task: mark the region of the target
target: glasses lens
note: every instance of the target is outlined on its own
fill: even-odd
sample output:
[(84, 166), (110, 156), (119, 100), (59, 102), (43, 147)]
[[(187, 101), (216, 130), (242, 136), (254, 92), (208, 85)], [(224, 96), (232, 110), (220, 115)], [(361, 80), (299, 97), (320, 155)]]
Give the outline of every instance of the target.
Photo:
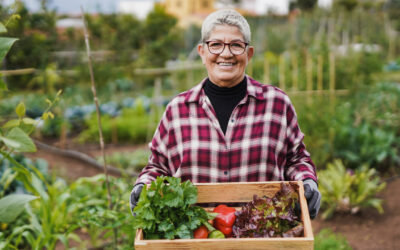
[(229, 44), (230, 52), (231, 50), (232, 54), (239, 55), (243, 53), (245, 49), (246, 45), (245, 43), (239, 42), (234, 42)]
[(224, 43), (220, 42), (209, 42), (208, 45), (208, 47), (211, 53), (216, 54), (218, 54), (222, 53), (222, 52), (224, 48)]

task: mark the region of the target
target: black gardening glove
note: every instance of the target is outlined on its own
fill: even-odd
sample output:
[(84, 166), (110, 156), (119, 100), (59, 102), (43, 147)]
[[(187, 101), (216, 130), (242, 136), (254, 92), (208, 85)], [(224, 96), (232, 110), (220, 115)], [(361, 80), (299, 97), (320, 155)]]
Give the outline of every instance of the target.
[(321, 194), (318, 189), (317, 183), (312, 179), (307, 179), (303, 181), (305, 198), (307, 199), (308, 208), (310, 217), (312, 219), (314, 219), (317, 215), (320, 208)]
[(131, 192), (130, 199), (130, 206), (132, 214), (135, 216), (133, 210), (137, 204), (139, 200), (142, 189), (144, 185), (143, 183), (137, 183), (133, 188)]

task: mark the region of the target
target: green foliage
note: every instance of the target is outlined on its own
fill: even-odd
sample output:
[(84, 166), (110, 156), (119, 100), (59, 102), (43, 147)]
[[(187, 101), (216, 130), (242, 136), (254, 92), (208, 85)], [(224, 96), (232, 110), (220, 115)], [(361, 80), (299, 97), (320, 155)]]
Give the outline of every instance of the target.
[(143, 189), (138, 203), (134, 210), (136, 215), (133, 219), (134, 228), (142, 228), (147, 239), (173, 239), (177, 238), (184, 239), (193, 238), (193, 231), (201, 225), (214, 218), (202, 208), (197, 206), (193, 206), (197, 201), (197, 189), (189, 180), (182, 183), (180, 178), (170, 177), (157, 177), (157, 179), (151, 183), (149, 188), (147, 184)]
[(135, 64), (141, 67), (162, 67), (166, 61), (177, 57), (179, 51), (183, 48), (182, 36), (182, 32), (175, 27), (177, 23), (177, 19), (173, 16), (167, 13), (163, 7), (159, 6), (155, 6), (154, 10), (149, 13), (143, 25), (143, 33), (141, 34), (143, 38), (138, 60)]
[(297, 6), (302, 10), (309, 11), (313, 10), (313, 9), (317, 3), (317, 0), (297, 0), (296, 3)]
[(333, 151), (333, 157), (342, 158), (348, 167), (355, 168), (359, 165), (367, 164), (371, 167), (384, 171), (391, 167), (396, 166), (400, 161), (399, 153), (400, 149), (398, 128), (400, 120), (399, 110), (400, 98), (400, 89), (397, 84), (385, 83), (380, 83), (358, 92), (350, 102), (346, 102), (341, 105), (335, 110), (337, 114), (333, 120), (331, 129), (334, 136), (332, 141)]
[(142, 168), (146, 166), (148, 162), (148, 158), (151, 152), (147, 149), (138, 149), (131, 153), (117, 152), (116, 152), (111, 155), (107, 156), (107, 163), (111, 165), (119, 168), (125, 170), (131, 169), (132, 167), (135, 172), (139, 172), (143, 169)]
[[(8, 36), (15, 37), (19, 39), (11, 49), (9, 54), (7, 55), (5, 64), (8, 69), (31, 68), (36, 68), (43, 69), (50, 63), (51, 59), (50, 51), (54, 51), (57, 43), (57, 34), (55, 25), (56, 19), (56, 13), (46, 10), (33, 13), (29, 12), (22, 1), (16, 1), (13, 7), (13, 13), (19, 17), (11, 19), (7, 24)], [(29, 81), (31, 75), (24, 75), (22, 76), (11, 76), (7, 77), (7, 83), (10, 88), (25, 87), (25, 83)], [(0, 15), (8, 17), (9, 9), (1, 7), (0, 11)]]
[(30, 195), (22, 194), (14, 194), (6, 196), (0, 199), (0, 222), (6, 223), (10, 223), (14, 221), (24, 210), (25, 209), (25, 205), (31, 201), (38, 198), (34, 196)]
[[(156, 123), (155, 119), (158, 119), (158, 116), (153, 118), (145, 111), (144, 107), (140, 105), (134, 108), (124, 108), (121, 115), (117, 117), (111, 117), (107, 115), (101, 115), (102, 122), (103, 134), (105, 142), (111, 142), (114, 134), (120, 142), (144, 143), (147, 139), (148, 133), (152, 134), (155, 129)], [(93, 115), (87, 122), (87, 129), (82, 132), (79, 136), (79, 141), (83, 142), (90, 141), (96, 141), (98, 137), (98, 127), (97, 118)]]
[(80, 178), (69, 186), (71, 197), (71, 206), (74, 207), (74, 223), (88, 232), (92, 246), (98, 246), (106, 239), (111, 238), (111, 234), (112, 230), (116, 229), (118, 233), (118, 239), (121, 239), (122, 243), (127, 245), (132, 246), (135, 232), (132, 226), (132, 217), (128, 203), (129, 197), (129, 192), (125, 192), (131, 187), (122, 178), (109, 177), (112, 194), (113, 209), (108, 208), (107, 193), (105, 175), (101, 174), (91, 177)]
[(40, 128), (40, 134), (46, 137), (59, 138), (60, 135), (63, 128), (63, 126), (65, 126), (65, 130), (68, 131), (70, 127), (69, 123), (62, 117), (58, 116), (53, 119), (48, 119), (45, 121), (44, 122), (43, 127)]
[(335, 7), (344, 8), (346, 10), (351, 12), (352, 11), (356, 8), (359, 3), (359, 1), (357, 0), (338, 0), (334, 2)]
[(342, 235), (333, 233), (330, 229), (322, 229), (317, 235), (316, 233), (314, 244), (314, 249), (317, 250), (352, 250), (351, 246), (349, 244), (345, 238)]
[(382, 200), (375, 197), (378, 192), (385, 188), (386, 183), (381, 183), (375, 169), (362, 166), (353, 172), (346, 170), (341, 160), (336, 160), (332, 163), (328, 164), (327, 169), (318, 172), (319, 180), (319, 187), (322, 197), (321, 206), (323, 209), (322, 217), (325, 219), (331, 217), (335, 212), (356, 213), (362, 209), (368, 207), (372, 207), (376, 209), (381, 213), (383, 212), (382, 204)]
[(396, 163), (400, 162), (400, 158), (398, 154), (398, 149), (394, 146), (398, 140), (394, 131), (390, 131), (378, 128), (368, 123), (365, 123), (358, 126), (344, 125), (338, 124), (334, 141), (335, 150), (334, 155), (341, 158), (345, 159), (353, 169), (358, 164), (367, 164), (372, 167), (379, 169), (388, 168), (385, 164), (392, 162)]
[(385, 9), (389, 12), (389, 16), (391, 20), (394, 24), (395, 29), (398, 31), (400, 30), (400, 21), (398, 18), (400, 15), (400, 1), (398, 0), (390, 0), (386, 2)]

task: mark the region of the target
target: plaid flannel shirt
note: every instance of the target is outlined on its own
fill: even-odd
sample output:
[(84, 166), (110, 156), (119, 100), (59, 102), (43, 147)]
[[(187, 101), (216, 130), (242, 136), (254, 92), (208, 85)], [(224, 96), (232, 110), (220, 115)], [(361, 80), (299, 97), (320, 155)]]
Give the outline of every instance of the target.
[(304, 135), (300, 130), (294, 108), (288, 96), (282, 91), (274, 86), (262, 84), (247, 76), (247, 94), (239, 103), (232, 112), (225, 135), (223, 134), (211, 103), (202, 88), (205, 80), (191, 89), (178, 95), (168, 104), (152, 140), (149, 144), (151, 152), (148, 164), (141, 172), (136, 182), (148, 184), (161, 175), (179, 177), (184, 181), (190, 179), (193, 183), (216, 182), (246, 182), (269, 181), (302, 180), (309, 178), (317, 181), (316, 170), (303, 142)]

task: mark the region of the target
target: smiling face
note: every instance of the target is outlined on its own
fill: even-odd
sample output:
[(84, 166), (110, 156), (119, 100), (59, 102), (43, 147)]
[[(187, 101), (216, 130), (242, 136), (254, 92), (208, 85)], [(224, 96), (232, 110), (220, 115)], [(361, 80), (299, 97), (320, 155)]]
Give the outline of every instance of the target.
[[(244, 77), (246, 67), (254, 52), (254, 48), (250, 46), (246, 49), (244, 53), (240, 55), (233, 55), (230, 51), (227, 45), (221, 54), (217, 55), (210, 53), (206, 44), (203, 43), (198, 45), (198, 52), (202, 59), (203, 64), (205, 64), (209, 78), (213, 83), (221, 87), (232, 87), (238, 84)], [(243, 36), (239, 29), (235, 26), (225, 25), (217, 25), (212, 31), (207, 41), (217, 41), (227, 43), (238, 41), (244, 42)]]

